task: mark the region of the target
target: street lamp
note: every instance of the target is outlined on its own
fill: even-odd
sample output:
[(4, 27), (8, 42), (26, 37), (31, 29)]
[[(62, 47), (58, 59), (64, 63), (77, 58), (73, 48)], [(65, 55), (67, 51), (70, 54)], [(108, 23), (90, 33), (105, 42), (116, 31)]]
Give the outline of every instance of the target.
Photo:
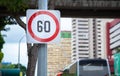
[(18, 48), (18, 67), (20, 70), (20, 44), (22, 40), (25, 36), (24, 34), (20, 39), (19, 41)]

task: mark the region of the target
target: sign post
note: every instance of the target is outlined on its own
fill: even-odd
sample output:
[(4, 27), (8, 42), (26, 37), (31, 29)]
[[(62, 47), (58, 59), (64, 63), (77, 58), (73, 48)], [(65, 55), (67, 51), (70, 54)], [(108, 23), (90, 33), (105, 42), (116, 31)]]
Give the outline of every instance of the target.
[[(37, 76), (47, 76), (47, 44), (39, 44), (39, 45), (38, 49), (39, 47), (38, 54), (38, 63)], [(48, 7), (47, 8), (48, 5), (48, 0), (38, 0), (38, 9), (46, 9), (47, 11)]]
[(60, 22), (59, 24), (60, 20), (59, 22), (60, 18), (60, 12), (56, 10), (47, 10), (47, 6), (48, 2), (47, 0), (39, 0), (38, 3), (38, 5), (39, 9), (33, 9), (35, 10), (31, 9), (27, 10), (27, 42), (30, 43), (38, 43), (39, 47), (38, 45), (38, 63), (37, 72), (37, 76), (47, 76), (47, 43), (59, 43), (60, 41)]
[(39, 44), (38, 58), (38, 66), (37, 69), (38, 67), (37, 72), (37, 76), (47, 76), (47, 44)]

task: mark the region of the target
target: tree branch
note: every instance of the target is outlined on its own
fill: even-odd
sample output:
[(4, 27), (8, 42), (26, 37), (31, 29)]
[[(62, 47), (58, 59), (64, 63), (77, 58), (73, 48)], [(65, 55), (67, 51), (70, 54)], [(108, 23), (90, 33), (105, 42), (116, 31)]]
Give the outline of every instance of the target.
[(19, 25), (26, 31), (26, 25), (20, 18), (20, 16), (14, 16), (14, 17)]

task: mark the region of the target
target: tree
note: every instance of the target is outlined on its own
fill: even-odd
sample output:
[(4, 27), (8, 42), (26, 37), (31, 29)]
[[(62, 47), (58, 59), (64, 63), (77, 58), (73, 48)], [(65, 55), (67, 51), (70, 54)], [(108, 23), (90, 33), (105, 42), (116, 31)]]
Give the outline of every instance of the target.
[(4, 41), (2, 36), (0, 32), (0, 62), (1, 62), (4, 56), (4, 55), (1, 50), (3, 47)]
[[(17, 13), (21, 12), (25, 12), (28, 7), (28, 5), (26, 3), (30, 0), (11, 0), (13, 1), (5, 0), (0, 0), (0, 7), (3, 8), (8, 11), (8, 13), (7, 17), (10, 17), (10, 19), (15, 19), (18, 24), (26, 31), (26, 25), (20, 18), (21, 16)], [(27, 45), (28, 50), (27, 48), (28, 56), (28, 63), (26, 75), (29, 76), (34, 76), (36, 63), (38, 54), (38, 47), (37, 49), (38, 45), (39, 44), (32, 44), (34, 45), (28, 44)]]
[[(36, 64), (37, 59), (38, 55), (38, 44), (33, 44), (33, 45), (29, 43), (27, 43), (27, 47), (28, 59), (28, 64), (27, 69), (26, 76), (34, 76)], [(26, 30), (26, 24), (21, 20), (19, 16), (14, 16), (14, 17), (19, 25), (25, 30)]]
[(1, 62), (4, 56), (4, 55), (0, 50), (0, 62)]
[[(2, 60), (4, 55), (1, 50), (3, 48), (4, 40), (1, 34), (1, 31), (0, 34), (0, 63)], [(0, 24), (1, 28), (0, 26), (0, 31), (4, 29), (4, 24), (3, 20), (5, 19), (1, 18), (0, 19)]]
[(14, 13), (22, 11), (20, 12), (25, 11), (26, 11), (25, 8), (27, 8), (28, 5), (25, 4), (30, 0), (11, 0), (13, 1), (5, 0), (0, 0), (0, 4), (1, 8), (2, 8), (6, 9), (9, 13)]
[(3, 47), (4, 42), (5, 43), (3, 38), (1, 34), (1, 31), (6, 31), (6, 29), (4, 28), (6, 24), (15, 24), (14, 20), (8, 16), (6, 17), (7, 16), (4, 16), (0, 17), (0, 62), (1, 62), (4, 56), (4, 55), (1, 50)]

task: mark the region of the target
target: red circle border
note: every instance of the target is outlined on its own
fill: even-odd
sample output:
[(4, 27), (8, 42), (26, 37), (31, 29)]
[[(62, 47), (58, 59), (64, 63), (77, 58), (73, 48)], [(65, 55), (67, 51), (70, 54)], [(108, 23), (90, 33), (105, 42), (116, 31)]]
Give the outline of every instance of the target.
[[(29, 18), (28, 23), (28, 31), (32, 37), (33, 38), (38, 41), (41, 42), (47, 42), (52, 41), (55, 37), (56, 39), (57, 34), (58, 35), (60, 28), (58, 27), (60, 27), (58, 19), (57, 20), (56, 16), (54, 16), (51, 12), (45, 11), (40, 11), (36, 12)], [(40, 38), (33, 33), (32, 28), (32, 22), (35, 17), (39, 15), (42, 15), (40, 14), (50, 15), (48, 16), (52, 17), (55, 22), (56, 26), (56, 29), (54, 34), (48, 38), (47, 38), (43, 39), (45, 38)]]

